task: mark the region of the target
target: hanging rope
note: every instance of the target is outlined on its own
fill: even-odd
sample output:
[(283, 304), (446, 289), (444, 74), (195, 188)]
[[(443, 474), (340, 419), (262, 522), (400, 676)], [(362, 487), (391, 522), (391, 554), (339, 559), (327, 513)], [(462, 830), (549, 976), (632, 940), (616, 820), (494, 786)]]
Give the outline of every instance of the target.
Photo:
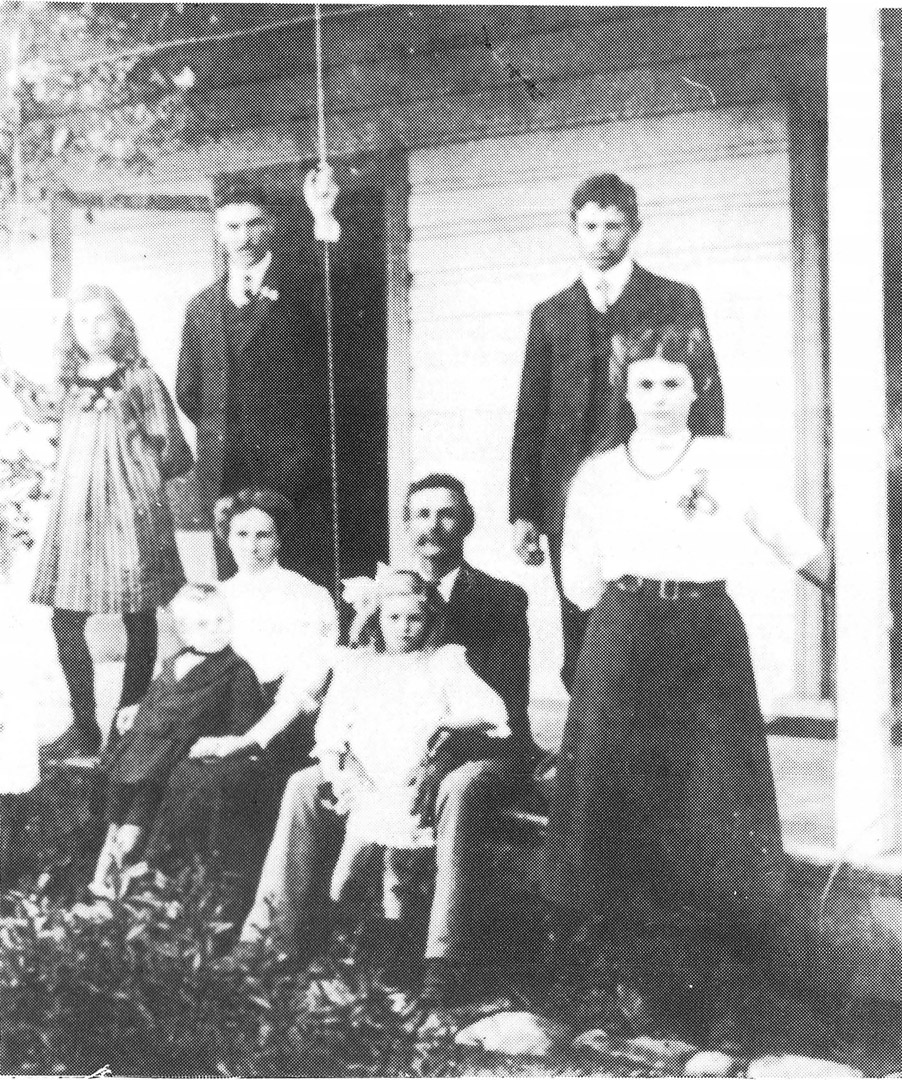
[(334, 347), (330, 244), (339, 240), (340, 228), (332, 213), (338, 193), (333, 172), (328, 163), (326, 138), (324, 74), (322, 36), (322, 17), (320, 3), (315, 3), (315, 30), (317, 93), (318, 166), (306, 176), (304, 186), (304, 195), (315, 220), (314, 235), (323, 242), (324, 286), (329, 403), (333, 559), (334, 566), (333, 591), (336, 608), (340, 606), (341, 592), (337, 420), (335, 354)]

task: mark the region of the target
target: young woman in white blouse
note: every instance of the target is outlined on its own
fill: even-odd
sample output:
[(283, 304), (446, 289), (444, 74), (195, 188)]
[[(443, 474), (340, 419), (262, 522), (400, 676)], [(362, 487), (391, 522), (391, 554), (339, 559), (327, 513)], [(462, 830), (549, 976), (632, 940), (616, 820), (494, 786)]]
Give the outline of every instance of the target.
[(579, 660), (563, 739), (550, 823), (547, 895), (564, 918), (636, 925), (652, 919), (712, 919), (719, 932), (757, 925), (782, 892), (784, 877), (782, 841), (772, 772), (743, 620), (725, 589), (737, 530), (748, 528), (792, 568), (826, 589), (831, 586), (831, 560), (824, 544), (754, 460), (726, 437), (693, 437), (689, 424), (690, 409), (710, 386), (714, 362), (702, 331), (668, 325), (623, 344), (619, 380), (636, 422), (627, 442), (585, 461), (572, 483), (567, 504), (562, 557), (562, 584), (569, 599), (591, 613)]

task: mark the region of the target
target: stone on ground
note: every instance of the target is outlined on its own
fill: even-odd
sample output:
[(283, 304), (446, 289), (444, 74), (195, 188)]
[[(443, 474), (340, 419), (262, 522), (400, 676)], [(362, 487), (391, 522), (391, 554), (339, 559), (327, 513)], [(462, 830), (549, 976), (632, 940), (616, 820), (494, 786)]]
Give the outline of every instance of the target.
[(795, 1080), (805, 1078), (864, 1077), (862, 1072), (849, 1066), (833, 1061), (793, 1055), (774, 1055), (760, 1058), (750, 1063), (745, 1075), (752, 1080), (771, 1080), (771, 1078), (791, 1078)]
[(683, 1069), (683, 1075), (689, 1077), (734, 1077), (740, 1072), (741, 1064), (737, 1059), (723, 1052), (710, 1050), (698, 1052), (687, 1061)]
[(675, 1039), (640, 1037), (629, 1039), (613, 1039), (601, 1029), (584, 1032), (573, 1041), (572, 1048), (575, 1052), (589, 1052), (609, 1062), (639, 1066), (652, 1071), (672, 1074), (681, 1069), (685, 1062), (699, 1051), (696, 1046)]
[(521, 1055), (542, 1057), (556, 1050), (572, 1036), (572, 1030), (565, 1026), (529, 1012), (509, 1012), (487, 1017), (461, 1030), (456, 1037), (459, 1043), (480, 1048), (486, 1051), (513, 1056)]

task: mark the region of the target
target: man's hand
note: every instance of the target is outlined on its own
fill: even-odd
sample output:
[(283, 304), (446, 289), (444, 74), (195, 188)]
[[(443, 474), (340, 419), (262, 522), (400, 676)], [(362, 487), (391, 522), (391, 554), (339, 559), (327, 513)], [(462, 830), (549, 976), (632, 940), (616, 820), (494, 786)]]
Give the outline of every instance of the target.
[(117, 730), (121, 736), (131, 729), (135, 721), (139, 706), (138, 703), (121, 708), (118, 712), (115, 721)]
[(344, 816), (350, 812), (353, 802), (353, 787), (349, 777), (341, 770), (331, 781), (333, 800), (330, 807), (337, 815)]
[(228, 536), (227, 521), (231, 512), (234, 501), (233, 496), (224, 496), (216, 500), (213, 510), (214, 526), (217, 532), (224, 536)]
[[(506, 719), (493, 720), (486, 718), (464, 718), (458, 719), (446, 718), (443, 725), (446, 732), (484, 729), (484, 734), (489, 737), (501, 738), (508, 737), (511, 733)], [(433, 757), (435, 752), (442, 744), (444, 740), (437, 742), (430, 752)]]
[(223, 758), (245, 750), (252, 745), (245, 736), (228, 735), (220, 737), (202, 737), (191, 748), (190, 757), (194, 758), (215, 757)]
[(540, 531), (534, 523), (522, 520), (516, 520), (513, 525), (514, 541), (514, 548), (517, 554), (525, 564), (535, 566), (541, 565), (544, 561), (544, 553), (541, 546)]

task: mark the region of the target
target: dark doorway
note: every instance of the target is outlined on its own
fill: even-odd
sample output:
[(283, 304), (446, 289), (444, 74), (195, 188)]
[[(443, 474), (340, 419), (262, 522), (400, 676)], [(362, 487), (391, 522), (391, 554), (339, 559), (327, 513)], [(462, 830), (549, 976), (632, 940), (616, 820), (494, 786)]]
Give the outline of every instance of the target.
[[(377, 560), (387, 560), (389, 539), (387, 458), (386, 219), (385, 184), (361, 175), (365, 170), (344, 165), (336, 169), (341, 192), (335, 211), (342, 228), (340, 240), (329, 247), (332, 293), (332, 338), (334, 343), (337, 432), (340, 577), (374, 573)], [(313, 236), (313, 221), (302, 195), (303, 178), (310, 166), (290, 165), (260, 172), (254, 177), (272, 191), (279, 221), (279, 251), (305, 280), (309, 280), (325, 319), (324, 246)]]

